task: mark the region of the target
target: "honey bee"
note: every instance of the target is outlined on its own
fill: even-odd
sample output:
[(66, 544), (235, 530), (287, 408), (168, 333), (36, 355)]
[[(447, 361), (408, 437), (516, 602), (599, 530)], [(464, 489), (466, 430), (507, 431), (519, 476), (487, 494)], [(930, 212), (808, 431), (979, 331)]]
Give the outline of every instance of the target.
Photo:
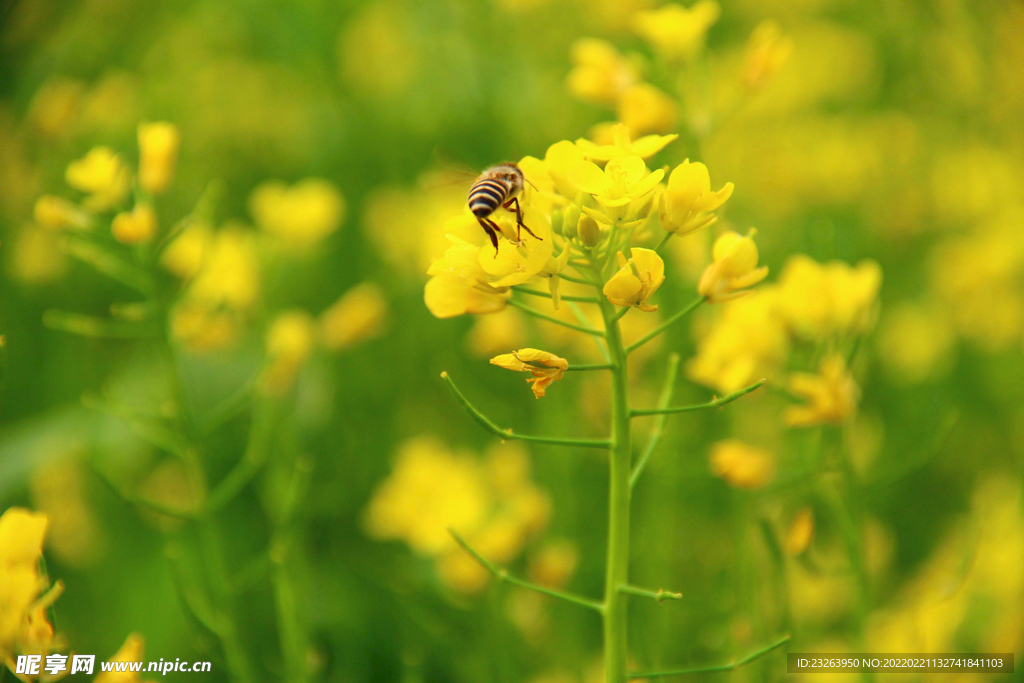
[(500, 206), (510, 211), (514, 209), (517, 223), (517, 239), (521, 239), (521, 230), (525, 229), (533, 237), (541, 239), (523, 223), (522, 212), (518, 198), (524, 187), (524, 183), (528, 181), (519, 167), (512, 161), (489, 167), (477, 178), (469, 192), (468, 201), (469, 207), (488, 236), (497, 253), (499, 227), (490, 217)]

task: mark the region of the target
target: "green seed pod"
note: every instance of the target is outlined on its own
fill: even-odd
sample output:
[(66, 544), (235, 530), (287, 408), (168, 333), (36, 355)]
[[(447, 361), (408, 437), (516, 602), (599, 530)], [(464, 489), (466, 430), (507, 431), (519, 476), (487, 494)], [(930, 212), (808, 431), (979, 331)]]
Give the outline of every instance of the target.
[(563, 236), (568, 239), (574, 239), (578, 236), (577, 229), (577, 225), (581, 212), (579, 205), (575, 204), (570, 204), (564, 211), (562, 217), (562, 224)]

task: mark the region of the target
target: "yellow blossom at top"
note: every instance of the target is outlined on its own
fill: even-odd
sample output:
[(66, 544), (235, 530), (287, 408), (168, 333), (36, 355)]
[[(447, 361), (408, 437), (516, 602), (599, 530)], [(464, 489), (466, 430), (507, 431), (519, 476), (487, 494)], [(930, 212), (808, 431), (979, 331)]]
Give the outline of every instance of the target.
[(498, 312), (506, 307), (509, 296), (508, 287), (495, 287), (488, 284), (488, 275), (480, 265), (481, 247), (450, 234), (451, 245), (443, 257), (432, 264), (427, 273), (432, 276), (425, 285), (424, 299), (428, 309), (435, 317), (446, 318), (466, 314), (482, 314)]
[(91, 223), (91, 216), (77, 205), (65, 199), (51, 195), (43, 195), (36, 202), (34, 206), (33, 217), (37, 225), (43, 228), (56, 231), (67, 229), (87, 229)]
[(643, 248), (631, 248), (631, 258), (627, 260), (620, 251), (617, 255), (619, 260), (620, 268), (605, 284), (602, 291), (611, 303), (622, 306), (636, 306), (639, 310), (647, 312), (656, 311), (658, 307), (647, 303), (648, 299), (653, 295), (665, 280), (663, 259), (655, 251)]
[[(578, 145), (564, 139), (548, 147), (543, 160), (543, 166), (553, 186), (553, 190), (567, 200), (573, 200), (578, 192), (577, 188), (568, 178), (569, 169), (579, 162), (584, 161), (584, 155)], [(527, 167), (521, 167), (532, 182), (536, 182), (527, 169), (535, 164), (531, 161), (527, 161)]]
[(746, 237), (730, 231), (723, 234), (716, 240), (713, 250), (714, 262), (704, 271), (698, 286), (698, 291), (711, 303), (717, 303), (737, 298), (750, 292), (749, 288), (761, 281), (767, 276), (768, 270), (767, 266), (758, 268), (758, 250), (753, 240), (756, 230), (752, 229)]
[(65, 175), (67, 183), (72, 187), (91, 195), (82, 203), (87, 210), (102, 212), (115, 207), (125, 200), (130, 190), (130, 172), (118, 155), (108, 147), (95, 147), (82, 158), (68, 165)]
[(270, 395), (282, 395), (293, 385), (295, 378), (313, 351), (316, 339), (316, 330), (312, 317), (304, 311), (289, 311), (279, 315), (271, 324), (266, 335), (266, 351), (267, 363), (260, 377), (261, 390)]
[[(139, 662), (144, 660), (144, 641), (141, 635), (133, 633), (127, 637), (125, 642), (115, 655), (107, 661), (111, 662)], [(138, 683), (142, 680), (139, 672), (130, 670), (122, 671), (112, 670), (114, 671), (102, 671), (94, 678), (94, 683)]]
[(817, 374), (795, 373), (790, 380), (789, 388), (792, 393), (806, 400), (808, 404), (789, 408), (784, 415), (785, 422), (790, 426), (807, 427), (828, 423), (837, 424), (843, 422), (855, 412), (860, 393), (859, 387), (847, 369), (846, 364), (841, 356), (834, 354), (825, 358), (821, 363)]
[(723, 205), (732, 195), (734, 185), (730, 181), (717, 191), (712, 192), (708, 168), (701, 162), (691, 162), (687, 159), (673, 170), (669, 176), (666, 190), (661, 195), (660, 208), (659, 213), (662, 227), (667, 231), (682, 235), (692, 232), (717, 222), (717, 216), (711, 213)]
[(755, 27), (748, 41), (744, 58), (742, 75), (745, 85), (753, 90), (759, 88), (768, 80), (787, 62), (793, 50), (793, 41), (788, 36), (784, 36), (778, 23), (772, 20), (764, 20)]
[(775, 469), (775, 461), (772, 455), (766, 450), (749, 445), (739, 440), (731, 439), (715, 443), (712, 448), (711, 467), (713, 473), (735, 487), (749, 490), (761, 488), (770, 481)]
[(290, 187), (280, 182), (270, 182), (262, 184), (254, 190), (249, 199), (249, 208), (256, 222), (262, 229), (280, 239), (284, 245), (297, 249), (306, 248), (320, 241), (332, 233), (339, 227), (345, 212), (345, 202), (340, 192), (328, 181), (311, 177)]
[(604, 169), (589, 161), (579, 161), (569, 169), (568, 178), (580, 191), (591, 194), (600, 205), (600, 210), (583, 207), (585, 211), (596, 219), (607, 224), (612, 224), (621, 221), (629, 222), (638, 219), (649, 209), (656, 187), (665, 174), (661, 168), (649, 173), (643, 160), (638, 156), (624, 156), (610, 160)]
[(677, 102), (662, 90), (648, 83), (640, 83), (630, 87), (623, 92), (616, 105), (617, 118), (634, 134), (639, 135), (650, 133), (665, 133), (677, 128), (679, 116), (679, 108)]
[(111, 223), (111, 231), (116, 240), (125, 244), (139, 244), (151, 241), (155, 237), (158, 227), (156, 214), (152, 205), (146, 202), (140, 202), (129, 212), (123, 212), (116, 215)]
[(700, 0), (689, 8), (685, 8), (677, 4), (668, 4), (658, 9), (636, 13), (633, 22), (634, 31), (652, 45), (655, 51), (669, 62), (678, 62), (690, 59), (703, 49), (706, 33), (720, 16), (720, 6), (713, 0)]
[(604, 163), (618, 157), (631, 156), (637, 156), (645, 160), (653, 156), (673, 141), (678, 138), (678, 134), (664, 135), (648, 135), (632, 141), (629, 127), (621, 123), (612, 124), (609, 133), (610, 141), (603, 144), (581, 138), (576, 140), (576, 145), (586, 159), (599, 163)]
[(539, 399), (545, 395), (546, 389), (549, 385), (563, 377), (565, 372), (568, 368), (568, 361), (552, 353), (532, 348), (524, 348), (511, 353), (497, 356), (491, 359), (490, 363), (509, 370), (532, 373), (533, 378), (527, 380), (531, 385), (535, 397)]
[(175, 125), (165, 122), (141, 123), (138, 128), (138, 139), (140, 158), (138, 178), (140, 187), (145, 191), (154, 194), (162, 193), (168, 189), (174, 177), (180, 143), (180, 133)]
[(790, 328), (799, 338), (820, 339), (832, 334), (856, 334), (866, 332), (874, 321), (883, 273), (876, 261), (866, 260), (854, 267), (839, 261), (820, 264), (805, 255), (798, 254), (787, 260), (779, 279), (779, 300), (780, 310)]
[(637, 69), (617, 51), (614, 45), (606, 41), (593, 38), (583, 38), (576, 41), (571, 48), (571, 56), (573, 67), (567, 78), (567, 86), (572, 95), (583, 101), (599, 104), (611, 105), (616, 103), (620, 95), (638, 79)]
[(319, 322), (321, 340), (326, 348), (336, 351), (343, 349), (359, 341), (374, 337), (380, 333), (387, 310), (387, 303), (382, 292), (378, 286), (369, 282), (364, 282), (351, 288), (335, 303), (321, 314)]

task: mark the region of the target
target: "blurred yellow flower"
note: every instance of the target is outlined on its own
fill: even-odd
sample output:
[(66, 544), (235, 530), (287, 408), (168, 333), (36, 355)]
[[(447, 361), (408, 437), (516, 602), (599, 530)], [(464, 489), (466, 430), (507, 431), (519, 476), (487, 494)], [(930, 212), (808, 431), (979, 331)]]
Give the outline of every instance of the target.
[(664, 135), (648, 135), (635, 140), (631, 140), (630, 127), (622, 123), (616, 123), (611, 125), (608, 131), (608, 142), (586, 140), (582, 138), (576, 140), (576, 145), (586, 159), (599, 163), (605, 163), (617, 157), (630, 156), (637, 156), (645, 160), (655, 155), (670, 143), (678, 138), (678, 134)]
[(65, 176), (68, 185), (89, 195), (82, 204), (87, 210), (101, 212), (113, 208), (122, 203), (128, 195), (130, 188), (130, 174), (120, 157), (107, 147), (95, 147), (82, 158), (68, 165)]
[(466, 337), (466, 344), (471, 353), (477, 357), (488, 358), (507, 348), (525, 345), (527, 324), (523, 313), (513, 308), (507, 308), (502, 312), (490, 315), (478, 317)]
[(352, 287), (336, 302), (321, 314), (319, 322), (321, 340), (326, 348), (333, 351), (341, 350), (363, 340), (375, 337), (381, 333), (387, 311), (387, 302), (378, 286), (368, 281)]
[(731, 231), (722, 234), (715, 242), (713, 249), (714, 262), (705, 269), (698, 286), (698, 291), (711, 303), (718, 303), (731, 300), (750, 293), (749, 288), (761, 281), (767, 276), (768, 270), (767, 266), (758, 268), (758, 251), (753, 239), (757, 230), (751, 229), (746, 237)]
[(370, 3), (358, 11), (344, 28), (338, 39), (338, 54), (345, 83), (360, 95), (376, 100), (396, 97), (405, 92), (419, 73), (422, 59), (416, 40), (415, 24), (416, 18), (404, 4), (389, 1)]
[(827, 423), (838, 424), (850, 417), (856, 410), (860, 394), (860, 389), (846, 367), (845, 361), (836, 353), (825, 358), (821, 363), (817, 374), (793, 373), (789, 383), (789, 388), (792, 393), (806, 400), (808, 404), (788, 408), (783, 416), (787, 425), (798, 427), (809, 427)]
[(530, 578), (537, 583), (552, 588), (559, 588), (565, 586), (574, 573), (579, 562), (579, 550), (574, 542), (567, 540), (547, 541), (537, 554), (531, 558), (529, 569)]
[(639, 83), (626, 89), (618, 99), (616, 107), (617, 118), (635, 135), (643, 135), (649, 133), (666, 133), (678, 127), (679, 109), (677, 102), (662, 90), (648, 83)]
[(875, 261), (866, 260), (854, 267), (838, 261), (821, 264), (806, 256), (798, 254), (790, 258), (785, 265), (779, 279), (779, 309), (796, 336), (809, 339), (820, 339), (832, 334), (838, 335), (863, 333), (869, 329), (874, 320), (882, 277), (881, 269)]
[(808, 548), (814, 537), (815, 523), (813, 512), (810, 508), (804, 508), (797, 512), (793, 517), (784, 539), (783, 546), (787, 554), (794, 556), (801, 554)]
[(436, 559), (441, 577), (450, 585), (463, 592), (473, 592), (485, 586), (490, 576), (476, 561), (455, 544), (448, 532), (449, 528), (454, 529), (485, 557), (496, 562), (507, 562), (520, 552), (529, 535), (541, 529), (547, 522), (549, 511), (548, 498), (529, 479), (529, 458), (520, 444), (500, 444), (490, 449), (485, 463), (466, 453), (455, 453), (431, 437), (420, 437), (407, 441), (401, 448), (390, 476), (377, 488), (365, 512), (364, 522), (368, 535), (381, 540), (403, 540), (416, 552)]
[(44, 612), (57, 598), (64, 589), (60, 581), (47, 591), (47, 582), (39, 569), (42, 556), (42, 548), (47, 526), (47, 517), (22, 508), (13, 507), (7, 509), (0, 518), (0, 613), (0, 660), (4, 665), (13, 664), (12, 660), (15, 653), (46, 654), (52, 648), (60, 647)]
[(48, 519), (47, 546), (63, 564), (79, 568), (91, 567), (103, 554), (105, 544), (103, 534), (87, 495), (88, 481), (82, 464), (74, 453), (61, 457), (53, 458), (33, 471), (30, 486), (33, 504)]
[(578, 99), (597, 104), (614, 105), (624, 91), (636, 82), (638, 76), (637, 69), (619, 53), (615, 46), (606, 41), (593, 38), (582, 38), (573, 43), (571, 50), (572, 69), (567, 78), (567, 85), (571, 94)]
[(151, 241), (157, 233), (157, 216), (151, 204), (147, 203), (137, 203), (131, 211), (117, 214), (114, 218), (111, 225), (111, 231), (116, 240), (125, 244), (139, 244)]
[(734, 439), (716, 442), (712, 447), (710, 462), (712, 472), (734, 487), (751, 490), (761, 488), (770, 481), (775, 469), (775, 458), (767, 451)]
[(163, 251), (160, 257), (161, 265), (170, 272), (184, 280), (192, 279), (200, 272), (209, 253), (213, 239), (213, 232), (207, 224), (199, 222), (193, 222), (183, 229)]
[(654, 294), (665, 280), (663, 259), (654, 250), (640, 248), (630, 248), (631, 258), (627, 260), (621, 252), (617, 253), (620, 268), (605, 284), (602, 291), (611, 303), (622, 306), (636, 306), (639, 310), (647, 312), (656, 311), (658, 307), (647, 303), (648, 299)]
[(714, 223), (718, 217), (711, 213), (720, 207), (731, 197), (734, 187), (733, 183), (728, 182), (718, 191), (711, 191), (710, 175), (705, 164), (698, 162), (691, 162), (687, 159), (673, 170), (669, 176), (666, 190), (661, 194), (660, 213), (661, 225), (666, 230), (682, 236)]
[(43, 195), (36, 201), (33, 212), (33, 216), (36, 223), (40, 227), (55, 231), (67, 229), (85, 229), (91, 226), (91, 217), (89, 213), (83, 210), (77, 205), (65, 199), (51, 195)]
[(140, 156), (138, 178), (140, 187), (145, 191), (152, 194), (160, 194), (167, 190), (173, 180), (180, 146), (180, 133), (175, 125), (165, 122), (141, 123), (137, 131)]
[(523, 348), (508, 354), (499, 355), (491, 358), (490, 363), (509, 370), (532, 373), (533, 378), (527, 380), (531, 385), (535, 397), (539, 399), (545, 395), (546, 389), (549, 385), (563, 377), (565, 372), (568, 368), (568, 361), (552, 353), (532, 348)]
[(772, 378), (780, 372), (790, 351), (790, 343), (784, 323), (777, 311), (777, 297), (774, 287), (764, 287), (752, 295), (723, 305), (717, 318), (709, 329), (698, 337), (696, 354), (686, 362), (687, 374), (694, 381), (714, 388), (723, 393), (735, 391), (762, 377)]
[(656, 187), (665, 174), (662, 168), (648, 174), (646, 163), (638, 156), (615, 157), (602, 169), (591, 161), (579, 161), (569, 168), (567, 179), (581, 191), (592, 195), (600, 205), (599, 210), (584, 206), (583, 210), (605, 224), (614, 224), (621, 221), (630, 222), (639, 219), (650, 208)]
[(793, 40), (788, 36), (784, 36), (778, 23), (773, 20), (764, 20), (755, 27), (746, 45), (742, 74), (745, 85), (751, 89), (761, 88), (788, 60), (793, 50)]
[(219, 230), (214, 236), (201, 272), (196, 276), (187, 293), (188, 297), (208, 304), (214, 307), (224, 305), (234, 309), (247, 310), (255, 304), (260, 288), (259, 268), (254, 237), (250, 230), (234, 225), (228, 225)]
[(266, 335), (266, 364), (260, 376), (261, 389), (268, 395), (281, 395), (288, 391), (294, 383), (296, 377), (314, 349), (316, 338), (316, 329), (313, 319), (307, 312), (296, 310), (283, 313), (272, 321)]
[(68, 266), (68, 255), (60, 248), (59, 239), (53, 232), (40, 228), (33, 224), (25, 224), (18, 232), (10, 249), (5, 250), (9, 258), (8, 267), (12, 278), (23, 283), (33, 285), (51, 282), (60, 278), (66, 273)]
[(280, 182), (267, 182), (256, 188), (249, 197), (249, 209), (259, 227), (278, 238), (287, 248), (302, 249), (317, 243), (332, 233), (339, 227), (345, 212), (345, 202), (340, 192), (328, 181), (316, 178), (309, 178), (290, 187)]
[[(140, 634), (132, 633), (127, 637), (125, 642), (115, 655), (107, 661), (111, 662), (139, 662), (144, 661), (144, 640)], [(136, 683), (142, 680), (138, 671), (102, 671), (94, 678), (94, 683)]]
[(720, 16), (720, 6), (713, 0), (700, 0), (687, 9), (677, 4), (667, 4), (658, 9), (636, 13), (633, 22), (634, 31), (649, 43), (660, 56), (669, 62), (678, 62), (690, 59), (703, 49), (706, 33)]
[(911, 304), (902, 304), (885, 313), (877, 338), (878, 359), (894, 379), (907, 383), (919, 383), (949, 369), (956, 341), (955, 334), (945, 313), (936, 308)]

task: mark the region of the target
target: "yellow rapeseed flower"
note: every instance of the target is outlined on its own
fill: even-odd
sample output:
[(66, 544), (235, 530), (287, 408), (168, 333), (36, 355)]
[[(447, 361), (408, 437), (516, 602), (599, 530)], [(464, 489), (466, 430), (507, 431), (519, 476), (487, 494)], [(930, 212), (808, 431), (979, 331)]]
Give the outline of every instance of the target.
[(158, 221), (154, 208), (148, 203), (139, 203), (129, 212), (123, 212), (116, 215), (111, 223), (111, 231), (116, 240), (125, 244), (139, 244), (151, 241), (157, 233)]
[(123, 202), (128, 195), (130, 188), (130, 173), (120, 157), (108, 147), (95, 147), (82, 158), (68, 165), (65, 176), (68, 184), (72, 187), (90, 195), (82, 204), (87, 210), (101, 212), (115, 207)]
[(779, 24), (773, 20), (764, 20), (755, 27), (747, 43), (742, 74), (745, 85), (751, 89), (756, 89), (762, 86), (787, 62), (793, 50), (793, 42), (791, 38), (783, 35)]
[(859, 387), (847, 369), (846, 364), (841, 356), (834, 354), (825, 358), (821, 363), (817, 374), (796, 373), (790, 378), (789, 388), (792, 393), (806, 400), (807, 404), (788, 408), (784, 416), (785, 421), (789, 426), (808, 427), (827, 423), (836, 424), (843, 422), (855, 412), (860, 393)]
[(775, 469), (775, 459), (768, 451), (747, 444), (738, 440), (730, 439), (715, 443), (712, 448), (711, 459), (711, 468), (713, 473), (734, 487), (751, 490), (761, 488), (770, 481)]
[(730, 181), (717, 191), (712, 192), (708, 168), (701, 162), (691, 162), (687, 159), (673, 170), (669, 176), (666, 190), (661, 194), (660, 211), (661, 226), (666, 230), (682, 236), (717, 222), (717, 216), (711, 213), (723, 205), (731, 197), (734, 187)]
[(249, 209), (259, 227), (278, 238), (288, 248), (303, 249), (320, 241), (332, 233), (339, 227), (345, 212), (345, 202), (340, 192), (329, 181), (311, 177), (290, 187), (280, 182), (267, 182), (256, 188), (249, 198)]
[(808, 548), (814, 536), (815, 526), (813, 511), (809, 508), (804, 508), (795, 514), (785, 535), (783, 546), (787, 554), (794, 556), (801, 554)]
[(652, 45), (655, 51), (669, 62), (678, 62), (690, 59), (703, 49), (706, 33), (720, 16), (720, 6), (713, 0), (700, 0), (688, 9), (676, 4), (668, 4), (658, 9), (640, 12), (634, 17), (633, 25), (634, 31)]
[(779, 303), (781, 312), (794, 334), (803, 338), (820, 339), (829, 335), (859, 334), (865, 332), (874, 321), (882, 275), (879, 265), (875, 261), (866, 260), (854, 267), (838, 261), (821, 264), (804, 255), (799, 254), (790, 258), (784, 266), (779, 279)]
[[(132, 633), (127, 637), (125, 642), (115, 655), (107, 661), (111, 662), (138, 662), (143, 661), (144, 649), (144, 640), (140, 634)], [(94, 678), (94, 683), (140, 683), (142, 679), (138, 671), (115, 671), (101, 672)]]
[(260, 286), (258, 259), (254, 237), (251, 232), (239, 226), (231, 225), (220, 229), (214, 236), (202, 270), (196, 277), (188, 291), (187, 296), (215, 307), (223, 305), (233, 309), (247, 310), (252, 307), (258, 297)]
[(160, 258), (161, 264), (167, 270), (183, 280), (188, 280), (194, 277), (200, 272), (209, 253), (213, 237), (212, 231), (207, 224), (199, 222), (187, 225), (163, 251)]
[(348, 347), (362, 340), (377, 336), (381, 331), (387, 311), (387, 303), (382, 292), (378, 286), (368, 281), (350, 288), (337, 302), (321, 314), (319, 322), (320, 338), (327, 349), (337, 351)]
[(617, 118), (634, 134), (639, 135), (650, 133), (665, 133), (678, 127), (679, 109), (677, 102), (662, 90), (648, 83), (639, 83), (626, 89), (618, 99), (616, 107)]
[(625, 156), (610, 160), (604, 169), (589, 161), (576, 162), (568, 171), (568, 179), (581, 191), (592, 195), (601, 208), (583, 207), (584, 211), (603, 223), (631, 222), (642, 218), (649, 209), (658, 184), (664, 176), (664, 171), (660, 168), (648, 174), (646, 163), (638, 156)]
[(261, 389), (269, 395), (282, 395), (290, 389), (297, 375), (313, 351), (316, 339), (316, 329), (313, 319), (307, 312), (295, 310), (282, 313), (271, 323), (266, 336), (266, 364), (260, 376)]
[(655, 155), (670, 143), (678, 138), (678, 134), (664, 135), (648, 135), (635, 140), (631, 140), (630, 127), (622, 123), (617, 123), (610, 126), (608, 133), (610, 139), (606, 142), (591, 141), (581, 138), (576, 140), (576, 145), (586, 159), (599, 163), (604, 163), (618, 157), (631, 156), (637, 156), (645, 160)]
[(602, 291), (611, 303), (622, 306), (636, 306), (639, 310), (647, 312), (656, 311), (658, 307), (647, 303), (648, 299), (653, 295), (665, 280), (663, 259), (655, 251), (643, 248), (631, 248), (631, 258), (627, 259), (620, 251), (617, 255), (619, 260), (620, 268), (605, 284)]
[(624, 91), (636, 82), (638, 75), (636, 67), (620, 54), (614, 45), (606, 41), (593, 38), (582, 38), (573, 43), (571, 50), (572, 69), (567, 78), (567, 85), (571, 94), (578, 99), (596, 104), (613, 105)]
[(481, 247), (450, 235), (451, 245), (442, 258), (432, 264), (427, 273), (432, 276), (425, 285), (424, 299), (428, 309), (435, 317), (446, 318), (466, 314), (482, 314), (498, 312), (505, 308), (510, 295), (507, 287), (495, 287), (487, 284), (488, 276), (480, 265)]
[(176, 167), (180, 142), (180, 134), (176, 126), (166, 122), (140, 123), (137, 134), (140, 153), (140, 158), (138, 178), (140, 187), (145, 191), (152, 194), (159, 194), (167, 190), (173, 179)]
[(527, 380), (530, 384), (535, 397), (539, 399), (545, 395), (546, 389), (549, 385), (563, 377), (565, 372), (568, 368), (568, 361), (552, 353), (532, 348), (523, 348), (508, 354), (499, 355), (491, 359), (490, 363), (509, 370), (532, 373), (533, 377)]
[(912, 304), (901, 304), (885, 312), (877, 339), (878, 358), (882, 365), (896, 380), (906, 383), (922, 382), (950, 368), (956, 340), (949, 318), (941, 310)]
[(65, 199), (51, 195), (43, 195), (35, 202), (33, 216), (37, 225), (43, 228), (56, 231), (68, 229), (85, 229), (91, 226), (91, 217), (89, 213), (83, 210), (77, 205)]
[(529, 567), (530, 578), (537, 583), (552, 588), (559, 588), (565, 586), (574, 573), (579, 562), (579, 550), (574, 542), (566, 540), (547, 541), (539, 552), (532, 558)]
[(730, 231), (723, 234), (716, 240), (713, 250), (714, 262), (704, 271), (698, 286), (699, 292), (711, 303), (717, 303), (734, 299), (749, 293), (749, 288), (761, 281), (767, 276), (768, 270), (767, 266), (758, 268), (758, 250), (753, 240), (756, 230), (752, 229), (746, 237)]

